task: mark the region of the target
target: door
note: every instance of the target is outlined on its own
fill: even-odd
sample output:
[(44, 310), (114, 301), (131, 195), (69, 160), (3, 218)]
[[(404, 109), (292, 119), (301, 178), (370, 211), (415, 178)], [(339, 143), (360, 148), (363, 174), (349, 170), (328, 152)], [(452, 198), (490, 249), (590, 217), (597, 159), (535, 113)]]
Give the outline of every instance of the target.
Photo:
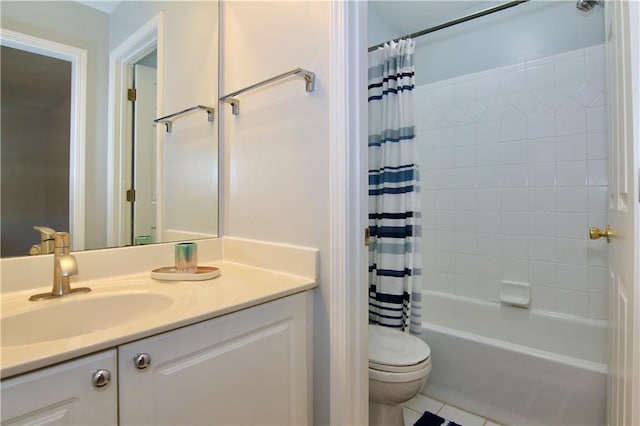
[[(630, 13), (630, 1), (607, 1), (605, 10), (607, 58), (610, 152), (609, 159), (609, 220), (614, 233), (609, 248), (610, 278), (610, 365), (608, 389), (608, 425), (625, 425), (640, 424), (638, 408), (633, 406), (640, 400), (638, 389), (638, 338), (640, 331), (638, 324), (639, 307), (637, 301), (639, 289), (637, 270), (640, 252), (638, 248), (638, 213), (640, 209), (637, 177), (638, 165), (637, 157), (638, 141), (638, 129), (634, 127), (634, 119), (639, 114), (637, 88), (633, 91), (632, 79), (633, 73), (638, 73), (637, 56), (633, 57), (631, 49), (637, 49), (637, 38), (630, 31), (637, 31), (637, 20), (634, 29)], [(634, 94), (636, 104), (634, 108)]]
[(152, 122), (157, 116), (157, 83), (156, 52), (155, 50), (134, 64), (129, 64), (124, 68), (129, 87), (127, 91), (127, 107), (123, 114), (123, 120), (126, 134), (130, 136), (123, 139), (123, 149), (124, 155), (122, 173), (127, 203), (121, 212), (123, 227), (121, 237), (124, 244), (146, 244), (157, 241), (156, 230), (157, 168), (156, 123)]
[[(2, 425), (108, 425), (117, 425), (117, 385), (116, 350), (112, 350), (84, 357), (30, 373), (3, 380), (0, 386), (2, 407), (1, 418)], [(110, 373), (110, 380), (107, 380), (105, 370)], [(96, 382), (94, 386), (94, 374)]]
[(132, 208), (133, 220), (133, 236), (135, 244), (150, 242), (155, 242), (156, 222), (156, 134), (157, 124), (152, 121), (156, 118), (157, 80), (157, 73), (155, 68), (136, 63), (134, 67), (134, 77), (136, 93), (136, 100), (134, 109), (133, 178), (135, 193), (135, 201)]
[(309, 293), (305, 292), (118, 347), (120, 384), (119, 425), (299, 425), (310, 424), (311, 405), (310, 380), (310, 352), (308, 335), (307, 310)]

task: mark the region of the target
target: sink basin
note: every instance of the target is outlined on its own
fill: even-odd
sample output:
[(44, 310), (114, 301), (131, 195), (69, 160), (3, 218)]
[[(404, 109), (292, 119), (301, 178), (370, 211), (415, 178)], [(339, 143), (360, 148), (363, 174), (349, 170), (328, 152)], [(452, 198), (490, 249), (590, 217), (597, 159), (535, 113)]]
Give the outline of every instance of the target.
[(124, 293), (89, 294), (66, 297), (60, 299), (34, 302), (29, 302), (28, 310), (13, 314), (3, 315), (1, 327), (2, 346), (26, 345), (79, 336), (119, 326), (166, 309), (172, 305), (173, 300), (170, 296), (146, 292), (126, 292)]

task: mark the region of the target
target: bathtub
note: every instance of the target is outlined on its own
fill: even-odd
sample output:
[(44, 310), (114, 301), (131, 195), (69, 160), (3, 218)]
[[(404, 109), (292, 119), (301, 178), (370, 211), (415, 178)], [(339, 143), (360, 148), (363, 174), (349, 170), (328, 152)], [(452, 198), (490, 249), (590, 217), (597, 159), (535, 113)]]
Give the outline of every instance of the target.
[(430, 345), (432, 357), (432, 372), (422, 393), (426, 395), (473, 412), (507, 425), (604, 425), (606, 410), (606, 376), (607, 322), (581, 319), (542, 311), (530, 310), (430, 291), (423, 291), (423, 339)]

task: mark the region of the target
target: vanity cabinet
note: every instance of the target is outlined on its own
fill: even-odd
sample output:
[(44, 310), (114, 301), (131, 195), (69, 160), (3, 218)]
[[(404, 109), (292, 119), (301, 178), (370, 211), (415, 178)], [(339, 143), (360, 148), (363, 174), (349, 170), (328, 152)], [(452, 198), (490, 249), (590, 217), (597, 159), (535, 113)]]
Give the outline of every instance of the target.
[(311, 424), (311, 382), (310, 343), (312, 339), (307, 316), (308, 294), (305, 292), (122, 346), (118, 350), (120, 374), (120, 425), (165, 424), (247, 425), (254, 424), (293, 425)]
[(88, 425), (117, 425), (117, 385), (116, 362), (117, 358), (116, 349), (91, 355), (40, 370), (3, 380), (0, 387), (1, 397), (1, 415), (2, 425), (25, 424)]
[[(126, 344), (113, 349), (2, 381), (2, 424), (135, 425), (240, 425), (255, 424), (296, 425), (311, 424), (312, 406), (311, 395), (312, 373), (311, 358), (310, 296), (308, 291), (273, 301)], [(111, 381), (99, 389), (92, 384), (92, 375), (99, 370), (110, 370)]]

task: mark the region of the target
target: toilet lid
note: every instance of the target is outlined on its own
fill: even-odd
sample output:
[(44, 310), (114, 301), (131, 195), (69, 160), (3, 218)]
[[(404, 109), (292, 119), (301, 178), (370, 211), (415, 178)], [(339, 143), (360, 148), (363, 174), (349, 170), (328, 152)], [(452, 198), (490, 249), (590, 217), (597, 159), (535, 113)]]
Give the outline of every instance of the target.
[(426, 343), (417, 337), (392, 328), (369, 324), (369, 363), (397, 366), (405, 366), (418, 364), (430, 357), (430, 348)]

